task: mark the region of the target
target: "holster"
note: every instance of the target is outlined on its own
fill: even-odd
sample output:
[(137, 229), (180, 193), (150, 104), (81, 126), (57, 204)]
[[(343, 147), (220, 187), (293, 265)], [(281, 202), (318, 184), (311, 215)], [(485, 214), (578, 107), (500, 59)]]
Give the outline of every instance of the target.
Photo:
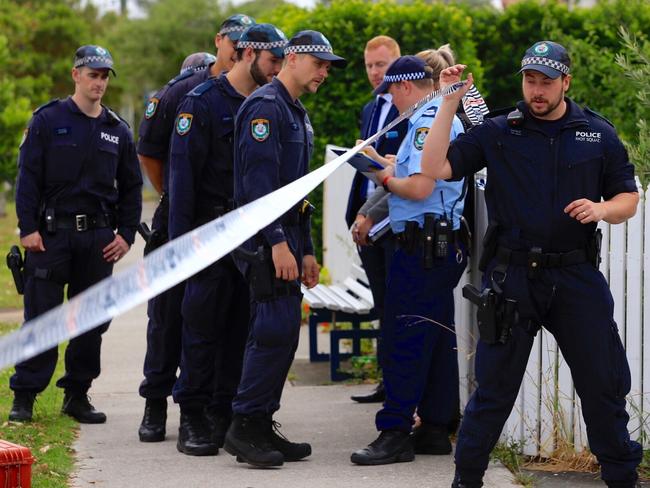
[(24, 292), (24, 275), (23, 271), (24, 263), (21, 252), (18, 246), (12, 245), (6, 257), (6, 263), (12, 274), (17, 293), (22, 295)]
[(240, 247), (233, 252), (235, 257), (245, 261), (249, 264), (246, 277), (250, 285), (252, 300), (259, 302), (266, 302), (282, 296), (300, 295), (300, 286), (294, 281), (288, 281), (279, 279), (275, 277), (275, 270), (270, 249), (260, 245), (255, 252), (252, 252)]
[(478, 307), (477, 312), (477, 320), (479, 331), (480, 339), (487, 344), (506, 344), (510, 336), (512, 328), (518, 320), (517, 303), (515, 300), (507, 298), (500, 292), (488, 287), (480, 292), (474, 285), (468, 284), (463, 287), (463, 297), (467, 298)]
[(602, 231), (598, 227), (587, 245), (586, 252), (588, 261), (593, 264), (595, 268), (599, 268), (600, 264), (602, 260), (601, 256), (602, 240)]
[(151, 230), (145, 222), (141, 222), (137, 228), (138, 233), (141, 235), (145, 242), (144, 255), (145, 256), (169, 241), (168, 234), (166, 228)]

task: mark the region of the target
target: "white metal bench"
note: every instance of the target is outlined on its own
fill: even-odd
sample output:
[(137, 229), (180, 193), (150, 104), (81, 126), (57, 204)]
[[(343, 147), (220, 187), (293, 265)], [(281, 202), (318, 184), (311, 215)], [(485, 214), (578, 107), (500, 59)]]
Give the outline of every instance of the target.
[[(339, 381), (349, 376), (339, 371), (341, 359), (354, 355), (361, 355), (360, 339), (365, 338), (377, 338), (379, 334), (379, 329), (360, 329), (361, 322), (373, 321), (377, 318), (375, 311), (371, 292), (368, 286), (368, 280), (364, 270), (358, 264), (351, 264), (351, 276), (347, 277), (342, 284), (326, 285), (319, 284), (311, 289), (302, 288), (303, 298), (310, 308), (309, 326), (310, 362), (330, 360), (331, 380)], [(330, 331), (330, 354), (318, 352), (317, 336), (319, 323), (329, 322), (333, 325)], [(352, 339), (352, 354), (340, 353), (339, 344), (341, 339)], [(352, 322), (352, 329), (343, 330), (335, 328), (337, 322)]]

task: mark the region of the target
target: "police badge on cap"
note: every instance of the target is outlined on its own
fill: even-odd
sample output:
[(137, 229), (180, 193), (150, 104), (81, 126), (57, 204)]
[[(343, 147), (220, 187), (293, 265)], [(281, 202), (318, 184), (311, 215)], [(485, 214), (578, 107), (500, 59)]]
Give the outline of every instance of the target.
[(539, 41), (529, 48), (522, 59), (520, 73), (526, 70), (532, 70), (539, 71), (551, 79), (555, 79), (561, 75), (569, 75), (571, 62), (567, 50), (561, 45), (551, 41)]
[(109, 69), (116, 77), (116, 73), (113, 67), (113, 59), (108, 50), (100, 46), (94, 45), (84, 45), (77, 49), (74, 59), (74, 68), (84, 67), (83, 66), (95, 69)]

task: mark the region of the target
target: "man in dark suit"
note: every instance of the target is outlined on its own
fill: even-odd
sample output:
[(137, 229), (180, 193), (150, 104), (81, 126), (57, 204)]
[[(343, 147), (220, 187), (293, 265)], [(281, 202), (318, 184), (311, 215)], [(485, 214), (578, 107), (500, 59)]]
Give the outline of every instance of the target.
[[(366, 236), (370, 228), (388, 216), (387, 196), (382, 188), (375, 188), (375, 185), (358, 171), (353, 180), (346, 213), (346, 223), (352, 230), (353, 239), (358, 246), (359, 254), (368, 278), (378, 316), (382, 320), (387, 268), (393, 249), (392, 235), (383, 237), (382, 241), (370, 246)], [(384, 75), (391, 63), (400, 56), (400, 47), (394, 39), (381, 35), (373, 38), (367, 42), (364, 52), (364, 60), (369, 82), (374, 90), (382, 83)], [(399, 115), (398, 111), (392, 103), (391, 96), (387, 93), (377, 95), (364, 106), (361, 115), (361, 138), (366, 139), (387, 125)], [(407, 129), (406, 119), (373, 144), (379, 155), (396, 154)], [(368, 395), (351, 396), (353, 400), (363, 403), (382, 402), (385, 397), (382, 382), (375, 391)], [(380, 349), (377, 357), (380, 367), (382, 362)]]

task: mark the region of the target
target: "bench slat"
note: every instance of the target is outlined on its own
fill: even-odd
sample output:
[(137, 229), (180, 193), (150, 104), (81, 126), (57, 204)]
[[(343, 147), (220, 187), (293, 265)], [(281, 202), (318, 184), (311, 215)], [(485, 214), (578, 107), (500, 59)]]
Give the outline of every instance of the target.
[(343, 300), (348, 302), (353, 308), (352, 312), (359, 314), (366, 314), (371, 310), (364, 303), (358, 300), (344, 290), (338, 286), (334, 285), (329, 287), (329, 290), (335, 293)]
[(374, 307), (374, 302), (371, 290), (363, 285), (355, 279), (349, 277), (344, 281), (343, 285), (357, 295), (372, 308)]

